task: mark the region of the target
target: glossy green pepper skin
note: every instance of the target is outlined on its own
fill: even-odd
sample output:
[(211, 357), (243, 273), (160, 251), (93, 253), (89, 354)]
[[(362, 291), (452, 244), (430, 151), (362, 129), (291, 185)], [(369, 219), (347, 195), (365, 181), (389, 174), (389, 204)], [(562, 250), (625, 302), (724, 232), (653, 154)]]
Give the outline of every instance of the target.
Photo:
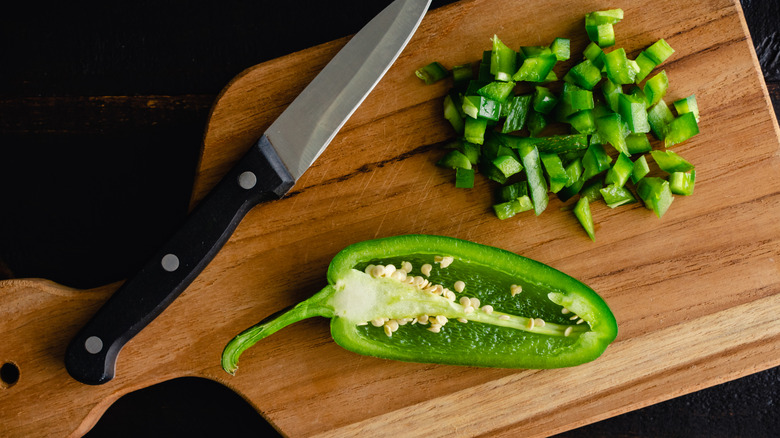
[[(242, 332), (227, 345), (223, 353), (222, 366), (228, 373), (235, 374), (239, 355), (259, 340), (296, 321), (315, 316), (331, 317), (331, 333), (334, 340), (345, 349), (361, 354), (403, 361), (485, 367), (545, 369), (572, 366), (595, 360), (617, 336), (616, 320), (604, 300), (585, 284), (546, 265), (501, 249), (448, 237), (424, 235), (404, 235), (355, 243), (338, 253), (330, 264), (327, 275), (329, 284), (318, 293), (289, 310), (281, 312)], [(396, 276), (379, 273), (391, 264), (396, 268)], [(419, 283), (425, 278), (427, 285), (410, 284), (412, 277)], [(401, 268), (409, 264), (413, 267), (408, 274)], [(436, 321), (445, 323), (436, 327)]]

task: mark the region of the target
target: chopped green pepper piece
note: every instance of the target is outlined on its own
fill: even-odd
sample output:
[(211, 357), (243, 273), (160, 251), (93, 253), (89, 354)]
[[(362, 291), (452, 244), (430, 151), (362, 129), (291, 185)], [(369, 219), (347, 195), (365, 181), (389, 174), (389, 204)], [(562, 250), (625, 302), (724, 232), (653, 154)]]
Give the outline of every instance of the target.
[(465, 140), (471, 143), (478, 144), (483, 144), (484, 140), (484, 136), (487, 126), (487, 119), (478, 119), (467, 117), (465, 119), (464, 136)]
[(664, 62), (669, 57), (674, 53), (674, 49), (663, 39), (659, 39), (658, 41), (647, 48), (644, 52), (657, 66)]
[(475, 173), (473, 168), (470, 169), (458, 168), (456, 169), (455, 184), (456, 188), (473, 188), (474, 182)]
[(605, 65), (608, 78), (615, 84), (630, 84), (635, 82), (636, 74), (638, 70), (630, 64), (625, 51), (622, 47), (605, 54)]
[(564, 187), (570, 187), (581, 178), (583, 172), (583, 168), (581, 158), (578, 158), (569, 163), (565, 168), (568, 179)]
[(662, 99), (648, 110), (648, 122), (650, 125), (651, 130), (656, 138), (660, 140), (664, 140), (669, 129), (669, 124), (674, 120), (674, 116), (663, 99)]
[(694, 94), (685, 98), (673, 102), (673, 105), (679, 116), (680, 115), (690, 112), (694, 114), (696, 122), (699, 123), (699, 114), (698, 105)]
[(512, 79), (517, 82), (518, 81), (541, 82), (545, 81), (557, 61), (556, 55), (552, 54), (542, 54), (538, 56), (526, 58), (518, 71), (513, 75)]
[(648, 121), (648, 117), (644, 99), (629, 95), (621, 94), (618, 97), (618, 108), (621, 119), (626, 122), (630, 131), (634, 133), (643, 133), (650, 132), (651, 128)]
[(642, 102), (646, 110), (649, 107), (647, 98), (643, 90), (639, 86), (635, 85), (630, 85), (628, 93), (625, 93), (637, 102)]
[(496, 121), (500, 118), (500, 112), (501, 106), (500, 102), (481, 96), (464, 96), (462, 109), (466, 115), (472, 118), (481, 118)]
[(516, 152), (510, 147), (504, 144), (502, 139), (503, 135), (499, 134), (492, 130), (486, 133), (485, 141), (482, 147), (482, 157), (486, 160), (490, 161), (500, 156), (507, 155), (517, 156)]
[(583, 52), (583, 56), (591, 62), (597, 69), (601, 70), (602, 67), (604, 67), (604, 51), (594, 42), (590, 42), (586, 48)]
[(619, 8), (613, 10), (592, 12), (586, 15), (585, 20), (585, 28), (590, 40), (597, 43), (601, 47), (606, 47), (614, 45), (615, 39), (613, 25), (622, 19), (624, 13)]
[(465, 88), (473, 77), (473, 69), (471, 64), (463, 64), (465, 65), (454, 66), (452, 70), (453, 80), (453, 86), (460, 89)]
[(548, 189), (541, 165), (539, 152), (535, 145), (523, 145), (519, 150), (519, 154), (526, 173), (529, 189), (530, 198), (533, 201), (535, 214), (538, 216), (546, 209), (548, 202)]
[(515, 82), (506, 82), (494, 81), (477, 90), (477, 94), (491, 100), (502, 103), (506, 102), (508, 98), (511, 94), (515, 85)]
[(511, 98), (509, 102), (510, 107), (503, 126), (501, 132), (506, 133), (513, 132), (522, 129), (526, 122), (527, 115), (531, 104), (532, 95), (522, 95)]
[(586, 59), (572, 67), (564, 77), (564, 81), (572, 83), (580, 87), (591, 91), (594, 87), (602, 78), (600, 68), (595, 65), (591, 60)]
[(587, 198), (590, 203), (596, 201), (602, 197), (600, 191), (600, 190), (604, 185), (601, 179), (593, 179), (586, 182), (583, 187), (580, 191), (580, 196)]
[(488, 50), (489, 51), (483, 51), (483, 56), (481, 61), (479, 65), (478, 72), (477, 81), (485, 84), (495, 80), (495, 76), (491, 72), (491, 63), (492, 51)]
[(624, 11), (619, 8), (607, 10), (595, 11), (586, 14), (585, 21), (586, 25), (614, 24), (622, 20), (624, 16)]
[(699, 130), (694, 113), (684, 113), (671, 121), (668, 126), (668, 131), (664, 139), (664, 143), (667, 148), (677, 144), (681, 143), (695, 135), (698, 134)]
[(664, 69), (661, 72), (649, 79), (647, 81), (644, 87), (644, 93), (646, 97), (648, 106), (655, 105), (660, 99), (664, 97), (668, 87), (668, 78)]
[(475, 165), (479, 163), (479, 158), (481, 153), (481, 149), (480, 145), (473, 144), (464, 140), (460, 140), (462, 141), (457, 141), (454, 145), (455, 148), (462, 153), (468, 158), (472, 165)]
[(573, 210), (576, 217), (591, 240), (595, 242), (595, 233), (593, 220), (589, 202), (587, 197), (580, 197)]
[(529, 132), (530, 136), (534, 137), (543, 131), (547, 124), (546, 118), (543, 114), (536, 111), (531, 111), (528, 117), (527, 125)]
[(630, 203), (636, 202), (636, 200), (630, 190), (629, 190), (624, 187), (612, 184), (599, 190), (607, 206), (611, 208)]
[(675, 172), (670, 175), (670, 190), (675, 194), (687, 196), (692, 195), (694, 190), (696, 170), (692, 170), (689, 172)]
[(527, 183), (524, 181), (511, 184), (501, 187), (498, 192), (498, 196), (501, 201), (506, 202), (516, 199), (520, 197), (528, 194)]
[[(617, 336), (617, 323), (608, 306), (598, 294), (584, 284), (546, 265), (504, 250), (448, 237), (417, 235), (404, 235), (356, 243), (339, 252), (330, 263), (327, 275), (328, 285), (310, 298), (290, 309), (274, 314), (236, 336), (223, 350), (221, 365), (226, 372), (233, 374), (237, 371), (239, 356), (258, 341), (295, 322), (315, 316), (330, 318), (330, 330), (335, 343), (350, 351), (381, 358), (413, 362), (485, 367), (520, 368), (553, 368), (574, 366), (597, 359)], [(427, 283), (442, 286), (433, 293), (401, 280), (413, 275), (423, 277), (419, 268), (425, 264), (432, 265)], [(457, 300), (465, 295), (493, 308), (468, 309)], [(397, 267), (406, 262), (414, 266), (408, 275), (402, 275)], [(456, 282), (466, 280), (466, 289), (456, 294)], [(519, 299), (511, 293), (513, 284), (523, 292)], [(574, 324), (569, 315), (575, 315), (583, 320), (584, 324)], [(531, 327), (531, 320), (546, 322)], [(457, 322), (460, 317), (469, 324)]]
[(460, 168), (467, 169), (472, 169), (472, 164), (468, 157), (459, 151), (457, 150), (451, 150), (441, 159), (437, 162), (437, 166), (454, 169)]
[(594, 107), (593, 93), (591, 91), (583, 89), (575, 89), (570, 91), (569, 90), (570, 101), (572, 108), (577, 111), (585, 109), (593, 109)]
[(463, 116), (461, 114), (462, 109), (459, 109), (454, 101), (451, 93), (444, 97), (443, 105), (444, 115), (445, 119), (449, 121), (456, 133), (461, 134), (463, 133), (465, 124)]
[(608, 171), (605, 180), (605, 184), (612, 184), (618, 187), (623, 187), (633, 172), (634, 164), (627, 156), (621, 153), (618, 157), (614, 164)]
[(558, 61), (567, 61), (570, 57), (570, 40), (566, 38), (555, 38), (555, 40), (551, 43), (550, 47), (550, 51), (555, 54)]
[(533, 109), (538, 112), (543, 114), (547, 114), (554, 108), (558, 101), (558, 98), (548, 88), (540, 86), (536, 86), (534, 95), (533, 96)]
[(415, 71), (417, 77), (424, 81), (425, 84), (429, 85), (434, 83), (446, 77), (450, 74), (448, 70), (439, 63), (437, 62), (433, 62)]
[(541, 55), (545, 55), (552, 54), (550, 47), (544, 46), (523, 46), (519, 48), (524, 60), (527, 58), (537, 57)]
[(641, 153), (649, 152), (652, 148), (652, 146), (646, 134), (644, 133), (637, 133), (633, 134), (629, 134), (626, 138), (626, 143), (627, 149), (630, 154)]
[(527, 211), (533, 209), (533, 204), (528, 195), (524, 195), (509, 201), (493, 205), (493, 208), (498, 218), (502, 220), (510, 218), (521, 212)]
[(500, 156), (493, 160), (493, 163), (505, 177), (509, 177), (520, 172), (524, 168), (514, 156), (506, 155), (504, 156)]
[(601, 48), (613, 46), (615, 43), (615, 36), (613, 24), (605, 23), (606, 24), (592, 25), (586, 25), (586, 32), (590, 40), (598, 44)]
[(686, 172), (693, 169), (694, 167), (691, 163), (684, 159), (676, 153), (670, 150), (664, 151), (654, 150), (650, 152), (660, 169), (668, 173), (682, 172)]
[(644, 155), (642, 155), (634, 162), (633, 167), (631, 178), (635, 184), (645, 176), (649, 173), (650, 169), (648, 164)]
[(596, 121), (598, 133), (600, 138), (607, 141), (610, 144), (619, 152), (629, 155), (625, 139), (629, 135), (630, 131), (627, 124), (622, 119), (620, 114), (613, 113), (599, 118)]
[(655, 177), (644, 177), (637, 183), (637, 192), (639, 196), (645, 204), (645, 207), (654, 211), (656, 215), (660, 218), (665, 214), (674, 199), (670, 187), (669, 182), (661, 178)]
[(491, 51), (490, 64), (490, 73), (493, 74), (497, 81), (511, 81), (512, 76), (516, 70), (517, 53), (500, 41), (496, 34), (492, 39), (493, 45), (493, 50)]
[(636, 83), (638, 83), (645, 79), (652, 71), (657, 65), (643, 50), (636, 59), (635, 61), (639, 67), (639, 70), (637, 74), (635, 79)]
[(502, 144), (513, 149), (520, 149), (524, 146), (528, 145), (537, 147), (541, 153), (554, 153), (558, 154), (576, 150), (586, 149), (588, 146), (587, 135), (583, 134), (575, 134), (573, 135), (563, 135), (544, 137), (521, 137), (510, 135), (501, 135), (498, 138)]
[(480, 89), (488, 84), (493, 81), (472, 80), (471, 82), (470, 80), (466, 89), (463, 94), (469, 96), (474, 96), (478, 95), (479, 88)]
[(578, 133), (585, 134), (590, 134), (596, 131), (595, 118), (593, 111), (594, 110), (586, 109), (577, 112), (568, 117), (567, 120)]
[(611, 81), (607, 78), (601, 86), (603, 94), (608, 104), (610, 109), (614, 112), (618, 113), (618, 96), (623, 93), (622, 86)]
[(580, 192), (585, 183), (584, 175), (572, 184), (568, 186), (566, 186), (557, 193), (557, 197), (563, 202), (567, 201), (572, 197)]
[(583, 172), (583, 179), (586, 181), (595, 176), (609, 169), (610, 165), (611, 159), (607, 154), (603, 146), (599, 144), (592, 144), (587, 149), (582, 158)]
[(556, 193), (562, 189), (568, 181), (569, 177), (559, 156), (553, 153), (554, 154), (540, 154), (540, 159), (549, 178), (549, 190), (554, 193)]

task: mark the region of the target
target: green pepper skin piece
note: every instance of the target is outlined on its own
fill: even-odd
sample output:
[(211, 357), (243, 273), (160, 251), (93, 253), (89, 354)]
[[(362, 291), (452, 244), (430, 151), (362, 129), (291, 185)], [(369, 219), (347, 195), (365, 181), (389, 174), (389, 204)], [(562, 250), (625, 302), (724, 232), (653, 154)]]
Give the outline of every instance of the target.
[(574, 210), (574, 214), (592, 241), (595, 241), (595, 233), (593, 220), (588, 198), (584, 196), (577, 201)]
[(640, 68), (634, 70), (631, 66), (623, 48), (619, 48), (605, 54), (605, 63), (607, 76), (614, 84), (631, 84), (635, 82), (636, 74)]
[(472, 169), (472, 164), (468, 157), (459, 151), (457, 150), (451, 150), (442, 158), (436, 163), (437, 166), (454, 169), (462, 168), (465, 169)]
[(681, 115), (690, 112), (694, 114), (696, 122), (699, 123), (699, 114), (698, 105), (694, 94), (685, 98), (672, 102), (678, 114)]
[(671, 191), (669, 182), (661, 178), (655, 177), (643, 177), (637, 185), (637, 192), (639, 196), (645, 203), (645, 207), (654, 211), (657, 217), (661, 218), (665, 213), (673, 202), (674, 198)]
[(473, 167), (472, 169), (456, 168), (455, 188), (473, 188), (474, 182), (475, 173)]
[(548, 190), (547, 184), (543, 174), (539, 151), (536, 146), (530, 145), (523, 145), (519, 150), (519, 154), (526, 174), (529, 188), (529, 195), (534, 204), (534, 211), (537, 216), (541, 214), (547, 207), (549, 199), (547, 194)]
[(641, 155), (638, 159), (634, 161), (632, 173), (631, 178), (632, 182), (637, 183), (648, 174), (650, 170), (645, 155)]
[(502, 133), (507, 133), (520, 130), (524, 127), (529, 110), (531, 105), (532, 95), (528, 94), (529, 95), (521, 95), (513, 97), (509, 101), (511, 105), (502, 129)]
[[(327, 275), (328, 285), (318, 293), (281, 315), (252, 327), (240, 334), (227, 345), (222, 355), (222, 366), (230, 374), (237, 372), (239, 355), (255, 343), (285, 326), (302, 319), (317, 316), (331, 318), (331, 333), (335, 342), (347, 350), (366, 355), (402, 361), (484, 367), (548, 369), (579, 365), (596, 359), (616, 337), (618, 328), (614, 316), (602, 298), (585, 284), (549, 266), (504, 250), (450, 237), (419, 235), (404, 235), (356, 243), (339, 252), (330, 263)], [(435, 266), (430, 278), (448, 288), (457, 277), (469, 282), (463, 294), (479, 298), (485, 305), (492, 301), (497, 312), (476, 311), (464, 316), (470, 319), (468, 325), (453, 321), (462, 315), (461, 306), (441, 297), (427, 296), (418, 289), (390, 278), (375, 278), (361, 271), (365, 265), (386, 260), (408, 260), (413, 256)], [(586, 324), (561, 323), (574, 329), (569, 337), (537, 333), (518, 325), (522, 315), (509, 314), (511, 320), (501, 321), (498, 316), (509, 310), (512, 303), (522, 300), (551, 312), (549, 318), (560, 318), (560, 305), (583, 319)], [(451, 321), (437, 333), (431, 333), (422, 326), (407, 324), (388, 338), (379, 327), (359, 325), (378, 317), (402, 318), (406, 311), (412, 317), (422, 314), (447, 316)], [(454, 260), (450, 266), (441, 268), (433, 263), (434, 256), (451, 256)], [(524, 286), (519, 297), (510, 297), (507, 281)], [(540, 329), (552, 330), (555, 324), (549, 323)], [(548, 317), (547, 313), (539, 313), (537, 317)]]
[(670, 188), (673, 194), (688, 196), (693, 194), (695, 182), (696, 172), (694, 169), (689, 172), (675, 172), (671, 174), (669, 178), (670, 182)]
[(654, 150), (650, 151), (651, 155), (658, 165), (660, 169), (668, 173), (682, 172), (686, 172), (694, 169), (695, 166), (671, 150), (664, 151)]
[(567, 61), (570, 57), (570, 40), (566, 38), (561, 38), (557, 38), (551, 43), (550, 48), (551, 53), (555, 54), (558, 61)]
[(516, 72), (516, 67), (517, 53), (506, 45), (495, 35), (492, 39), (493, 45), (493, 49), (491, 53), (489, 65), (490, 65), (490, 73), (494, 75), (496, 80), (506, 82), (511, 80), (511, 76)]
[(694, 113), (690, 112), (688, 113), (684, 113), (673, 119), (669, 124), (664, 140), (664, 145), (668, 148), (674, 145), (681, 143), (699, 133), (699, 130)]
[(557, 61), (556, 55), (549, 53), (551, 54), (543, 54), (525, 59), (517, 72), (513, 75), (512, 80), (516, 82), (522, 81), (537, 82), (544, 82)]
[(655, 137), (660, 140), (664, 140), (669, 130), (669, 124), (674, 120), (674, 116), (663, 99), (660, 99), (659, 102), (648, 110), (648, 122)]
[(424, 81), (425, 84), (428, 85), (432, 84), (450, 75), (450, 72), (438, 62), (433, 62), (415, 71), (417, 77)]
[(647, 106), (653, 106), (665, 95), (668, 88), (668, 78), (664, 70), (647, 80), (644, 87), (644, 91), (647, 101)]
[(583, 179), (586, 181), (595, 176), (609, 169), (610, 167), (611, 159), (607, 154), (603, 146), (599, 144), (591, 144), (588, 148), (582, 158), (583, 172)]
[(621, 153), (618, 157), (615, 163), (608, 171), (605, 180), (605, 184), (613, 184), (618, 187), (623, 187), (633, 172), (634, 163), (626, 155)]

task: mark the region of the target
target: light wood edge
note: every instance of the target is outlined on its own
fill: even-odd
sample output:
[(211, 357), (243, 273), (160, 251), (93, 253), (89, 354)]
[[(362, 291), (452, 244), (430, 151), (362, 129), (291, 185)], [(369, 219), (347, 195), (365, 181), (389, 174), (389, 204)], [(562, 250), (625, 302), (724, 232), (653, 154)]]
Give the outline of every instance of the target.
[(10, 279), (0, 281), (0, 289), (13, 290), (31, 289), (48, 294), (76, 300), (99, 300), (104, 301), (120, 287), (124, 280), (91, 289), (81, 290), (68, 287), (47, 279), (39, 278), (24, 278), (22, 279)]

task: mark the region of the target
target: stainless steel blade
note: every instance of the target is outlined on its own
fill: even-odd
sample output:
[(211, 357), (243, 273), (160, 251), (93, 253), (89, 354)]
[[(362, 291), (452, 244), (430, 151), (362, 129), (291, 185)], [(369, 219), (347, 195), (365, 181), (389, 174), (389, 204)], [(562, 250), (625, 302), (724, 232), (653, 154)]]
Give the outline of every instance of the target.
[(297, 180), (316, 159), (393, 63), (411, 38), (429, 7), (430, 0), (396, 0), (380, 13), (353, 37), (267, 130), (265, 134), (292, 176)]

